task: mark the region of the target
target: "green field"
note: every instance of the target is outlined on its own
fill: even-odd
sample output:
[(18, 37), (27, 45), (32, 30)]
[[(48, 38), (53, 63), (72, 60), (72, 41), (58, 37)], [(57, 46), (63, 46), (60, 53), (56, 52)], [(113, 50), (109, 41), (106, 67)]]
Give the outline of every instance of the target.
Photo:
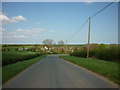
[(120, 72), (118, 72), (118, 64), (120, 67), (120, 64), (112, 62), (100, 60), (92, 59), (83, 58), (72, 56), (59, 56), (65, 60), (69, 61), (78, 65), (84, 67), (89, 70), (97, 73), (105, 77), (106, 77), (115, 83), (120, 84), (119, 79), (118, 81), (119, 78), (118, 77), (120, 74)]
[(7, 81), (9, 80), (16, 75), (22, 71), (26, 68), (33, 64), (37, 62), (44, 57), (46, 56), (44, 55), (34, 58), (32, 58), (32, 59), (19, 62), (13, 64), (7, 65), (2, 68), (2, 80), (3, 84)]

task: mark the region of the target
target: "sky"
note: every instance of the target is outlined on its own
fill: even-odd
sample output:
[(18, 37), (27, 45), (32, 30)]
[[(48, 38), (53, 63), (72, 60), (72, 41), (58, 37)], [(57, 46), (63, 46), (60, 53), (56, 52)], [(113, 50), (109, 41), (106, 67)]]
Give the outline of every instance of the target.
[[(42, 44), (42, 42), (46, 39), (53, 39), (55, 43), (56, 43), (61, 40), (65, 42), (67, 39), (69, 44), (86, 44), (87, 42), (88, 28), (88, 23), (75, 35), (74, 34), (88, 18), (88, 17), (92, 15), (110, 3), (111, 2), (3, 2), (2, 5), (2, 13), (0, 13), (0, 20), (2, 20), (2, 23), (0, 23), (0, 31), (2, 31), (2, 42), (4, 44)], [(91, 19), (91, 38), (90, 42), (93, 43), (97, 43), (114, 44), (118, 43), (118, 2), (114, 3), (103, 11)], [(69, 38), (74, 35), (70, 40)]]

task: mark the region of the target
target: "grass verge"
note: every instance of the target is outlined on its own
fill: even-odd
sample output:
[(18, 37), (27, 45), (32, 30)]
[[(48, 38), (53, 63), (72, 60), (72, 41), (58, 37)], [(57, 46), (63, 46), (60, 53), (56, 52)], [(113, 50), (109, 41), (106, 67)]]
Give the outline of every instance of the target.
[(3, 68), (2, 66), (2, 80), (3, 84), (19, 73), (25, 69), (26, 68), (37, 62), (41, 59), (47, 55), (43, 55), (35, 58), (29, 59), (31, 60), (22, 61), (12, 64), (4, 66)]
[(72, 56), (60, 56), (60, 58), (64, 58), (63, 59), (71, 62), (80, 66), (84, 67), (89, 70), (97, 73), (105, 77), (107, 77), (107, 78), (115, 83), (119, 84), (120, 86), (120, 83), (118, 79), (119, 79), (120, 72), (118, 72), (118, 66), (120, 66), (120, 64), (112, 62), (100, 60), (92, 59), (83, 58)]

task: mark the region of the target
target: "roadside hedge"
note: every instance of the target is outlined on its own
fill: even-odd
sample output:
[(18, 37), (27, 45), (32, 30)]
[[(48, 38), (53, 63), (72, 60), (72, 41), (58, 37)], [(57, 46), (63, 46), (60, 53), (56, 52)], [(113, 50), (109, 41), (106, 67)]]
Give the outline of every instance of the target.
[[(94, 48), (90, 49), (89, 55), (90, 54), (89, 56), (92, 58), (96, 58), (109, 61), (115, 61), (115, 62), (119, 60), (120, 56), (120, 48), (116, 45), (112, 45), (106, 46), (100, 45), (96, 48)], [(87, 50), (80, 50), (82, 51), (78, 51), (76, 52), (70, 53), (71, 56), (84, 57), (84, 59), (87, 55)]]
[(28, 60), (32, 58), (34, 58), (38, 56), (42, 55), (42, 53), (39, 53), (27, 51), (3, 51), (2, 54), (2, 64), (3, 66), (6, 65), (14, 63), (21, 61)]

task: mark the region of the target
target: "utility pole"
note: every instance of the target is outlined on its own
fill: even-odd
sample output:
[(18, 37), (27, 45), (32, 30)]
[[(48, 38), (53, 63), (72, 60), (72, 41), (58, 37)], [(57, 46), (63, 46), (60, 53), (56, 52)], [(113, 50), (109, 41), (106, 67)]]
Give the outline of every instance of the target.
[(89, 21), (88, 30), (88, 41), (87, 54), (87, 58), (89, 58), (89, 54), (90, 46), (90, 21), (91, 17), (89, 17)]
[(67, 39), (66, 41), (66, 55), (67, 53)]

